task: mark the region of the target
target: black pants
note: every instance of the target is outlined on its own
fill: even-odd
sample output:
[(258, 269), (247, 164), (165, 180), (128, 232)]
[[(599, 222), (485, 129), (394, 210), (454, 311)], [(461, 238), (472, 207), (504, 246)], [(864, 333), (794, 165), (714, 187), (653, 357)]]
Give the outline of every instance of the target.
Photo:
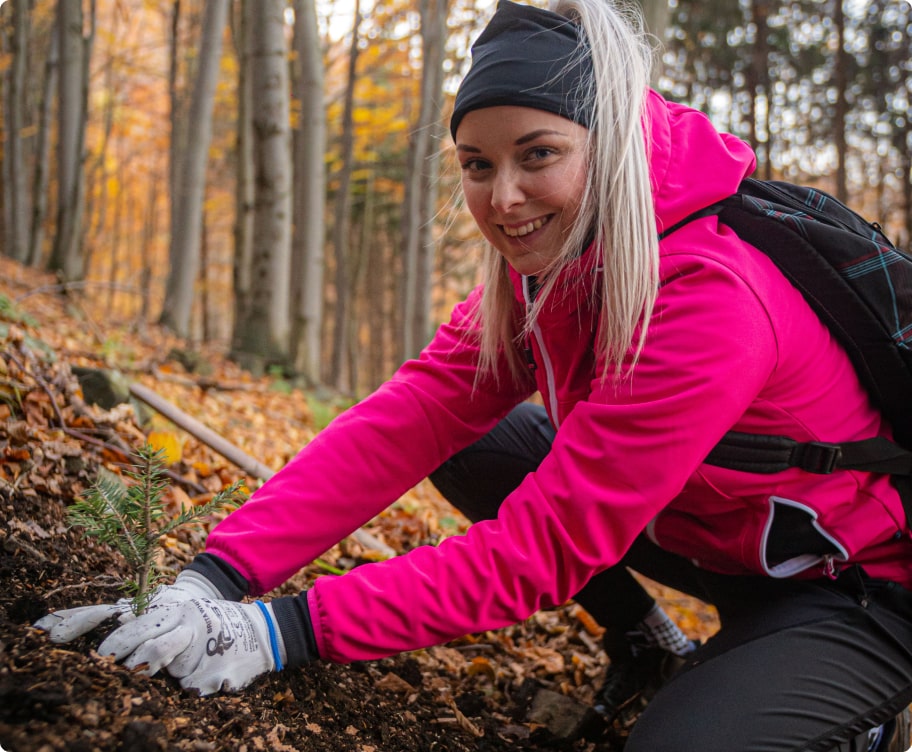
[[(724, 576), (698, 569), (685, 559), (661, 550), (642, 535), (619, 564), (594, 577), (575, 598), (606, 628), (608, 654), (621, 650), (622, 637), (651, 607), (653, 602), (627, 568), (712, 604), (718, 609), (722, 626), (718, 634), (693, 653), (686, 665), (653, 699), (631, 734), (624, 752), (795, 752), (802, 750), (861, 752), (859, 734), (891, 718), (912, 701), (912, 593), (893, 584), (869, 580), (857, 568), (846, 571), (836, 580), (795, 581), (758, 577)], [(503, 420), (492, 432), (445, 463), (430, 478), (444, 496), (472, 521), (493, 518), (501, 502), (547, 454), (555, 433), (542, 408), (524, 403)]]

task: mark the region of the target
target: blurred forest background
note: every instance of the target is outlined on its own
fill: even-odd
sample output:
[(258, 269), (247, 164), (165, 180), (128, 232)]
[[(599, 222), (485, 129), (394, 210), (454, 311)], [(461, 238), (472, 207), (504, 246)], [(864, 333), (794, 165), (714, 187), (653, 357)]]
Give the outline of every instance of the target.
[[(357, 398), (376, 387), (406, 358), (416, 354), (451, 308), (476, 282), (481, 241), (458, 201), (458, 175), (446, 124), (456, 84), (467, 63), (467, 48), (492, 12), (491, 0), (160, 0), (6, 0), (0, 3), (2, 171), (0, 251), (22, 263), (56, 271), (62, 290), (103, 300), (111, 319), (137, 327), (158, 322), (192, 344), (216, 345), (253, 372), (274, 371)], [(912, 222), (912, 0), (643, 0), (644, 17), (663, 49), (654, 84), (665, 96), (704, 109), (719, 126), (748, 140), (758, 152), (758, 176), (810, 183), (831, 192), (881, 224), (900, 247), (909, 247)]]

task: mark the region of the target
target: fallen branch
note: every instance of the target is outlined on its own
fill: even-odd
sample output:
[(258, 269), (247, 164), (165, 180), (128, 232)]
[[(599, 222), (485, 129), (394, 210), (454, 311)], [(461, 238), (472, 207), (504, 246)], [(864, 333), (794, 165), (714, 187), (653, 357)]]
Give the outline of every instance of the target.
[(198, 439), (252, 477), (266, 480), (274, 475), (275, 471), (257, 460), (233, 444), (144, 385), (134, 382), (128, 386), (131, 394), (167, 418), (172, 422)]
[[(129, 388), (131, 394), (160, 413), (172, 422), (198, 439), (252, 477), (267, 481), (275, 474), (273, 470), (244, 451), (144, 385), (133, 382)], [(350, 536), (366, 549), (380, 552), (384, 555), (391, 558), (396, 556), (396, 551), (365, 530), (359, 528)]]

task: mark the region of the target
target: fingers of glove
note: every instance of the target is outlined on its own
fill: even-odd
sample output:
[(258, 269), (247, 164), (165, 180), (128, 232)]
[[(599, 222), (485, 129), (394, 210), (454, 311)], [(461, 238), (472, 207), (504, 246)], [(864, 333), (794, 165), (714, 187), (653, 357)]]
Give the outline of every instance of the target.
[(131, 654), (142, 644), (174, 629), (180, 624), (181, 617), (176, 603), (170, 607), (166, 606), (149, 611), (143, 614), (112, 632), (99, 646), (98, 652), (103, 655), (114, 655), (116, 660), (120, 660)]
[(124, 664), (127, 668), (135, 669), (146, 665), (142, 672), (152, 676), (163, 668), (167, 668), (171, 662), (191, 645), (195, 634), (194, 629), (178, 626), (173, 629), (159, 636), (146, 640), (131, 654), (125, 659)]
[(47, 631), (52, 642), (59, 643), (68, 642), (89, 632), (110, 618), (123, 613), (125, 609), (129, 612), (129, 607), (116, 603), (81, 607), (61, 610), (47, 615), (36, 622), (34, 627)]
[(208, 667), (194, 672), (180, 679), (180, 684), (183, 689), (190, 691), (195, 691), (204, 696), (212, 695), (220, 691), (238, 691), (248, 686), (259, 674), (245, 675), (238, 675), (226, 676), (223, 672), (213, 671)]

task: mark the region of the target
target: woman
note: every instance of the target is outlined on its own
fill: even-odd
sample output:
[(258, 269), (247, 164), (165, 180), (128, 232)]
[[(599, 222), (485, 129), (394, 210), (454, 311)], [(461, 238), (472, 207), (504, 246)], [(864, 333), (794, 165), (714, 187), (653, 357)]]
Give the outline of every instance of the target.
[[(661, 649), (685, 655), (683, 668), (655, 695), (629, 738), (627, 750), (856, 750), (869, 729), (884, 723), (872, 745), (900, 744), (891, 721), (912, 699), (912, 543), (897, 493), (886, 476), (850, 471), (815, 477), (797, 469), (761, 477), (702, 464), (727, 430), (790, 435), (798, 440), (844, 441), (891, 433), (871, 406), (845, 354), (803, 300), (767, 258), (710, 217), (691, 222), (658, 245), (658, 232), (734, 191), (755, 166), (750, 149), (694, 111), (665, 101), (649, 89), (649, 49), (624, 17), (603, 0), (563, 0), (554, 13), (503, 1), (473, 49), (472, 66), (459, 90), (451, 123), (466, 202), (489, 246), (483, 285), (456, 309), (418, 359), (404, 364), (386, 385), (338, 418), (209, 536), (206, 550), (157, 598), (157, 608), (115, 630), (99, 648), (132, 665), (165, 670), (203, 693), (244, 686), (265, 671), (323, 661), (371, 659), (510, 624), (575, 595), (617, 635), (643, 627)], [(465, 535), (333, 578), (321, 578), (302, 595), (244, 604), (231, 602), (269, 591), (430, 474), (443, 491), (477, 521)], [(717, 605), (721, 631), (696, 651), (664, 627), (624, 567), (628, 566)], [(63, 641), (123, 606), (57, 612), (38, 623)], [(476, 486), (473, 470), (494, 459), (504, 474)], [(540, 390), (549, 421), (523, 402)]]

